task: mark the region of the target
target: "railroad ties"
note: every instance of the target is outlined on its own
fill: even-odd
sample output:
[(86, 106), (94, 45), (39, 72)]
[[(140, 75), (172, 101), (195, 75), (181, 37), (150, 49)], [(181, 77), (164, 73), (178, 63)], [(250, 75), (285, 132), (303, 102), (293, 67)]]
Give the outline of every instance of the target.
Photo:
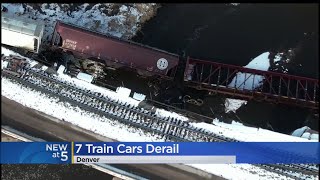
[(55, 76), (47, 74), (47, 73), (39, 69), (34, 69), (30, 68), (22, 77), (15, 76), (5, 71), (2, 72), (2, 76), (12, 79), (22, 84), (60, 99), (61, 101), (65, 101), (78, 106), (88, 111), (95, 113), (131, 126), (143, 129), (149, 132), (157, 134), (163, 137), (167, 141), (206, 141), (211, 142), (230, 141), (231, 139), (210, 133), (198, 128), (193, 127), (189, 122), (184, 121), (170, 117), (160, 117), (144, 109), (122, 102), (113, 100), (108, 97), (101, 94), (77, 87), (72, 84), (58, 80)]
[(295, 76), (281, 73), (251, 69), (237, 66), (200, 60), (188, 58), (185, 73), (184, 81), (187, 86), (201, 90), (206, 90), (212, 93), (226, 94), (235, 97), (243, 98), (249, 100), (266, 101), (274, 103), (280, 103), (315, 109), (315, 110), (319, 108), (319, 83), (317, 79)]
[[(56, 98), (60, 98), (60, 101), (68, 102), (90, 112), (103, 116), (110, 120), (117, 121), (130, 127), (141, 129), (154, 135), (158, 135), (166, 141), (191, 142), (238, 142), (237, 140), (229, 138), (195, 127), (188, 122), (170, 117), (160, 117), (153, 113), (142, 108), (136, 107), (130, 104), (112, 99), (99, 93), (77, 87), (73, 84), (59, 80), (54, 76), (47, 73), (39, 69), (34, 69), (30, 68), (21, 76), (17, 76), (2, 70), (2, 76), (8, 78), (21, 84), (27, 86)], [(318, 174), (318, 168), (313, 165), (288, 165), (278, 164), (276, 165), (255, 165), (273, 172), (274, 172), (288, 176), (286, 177), (298, 178), (297, 176), (293, 175), (291, 171), (294, 170), (303, 174), (313, 176)]]

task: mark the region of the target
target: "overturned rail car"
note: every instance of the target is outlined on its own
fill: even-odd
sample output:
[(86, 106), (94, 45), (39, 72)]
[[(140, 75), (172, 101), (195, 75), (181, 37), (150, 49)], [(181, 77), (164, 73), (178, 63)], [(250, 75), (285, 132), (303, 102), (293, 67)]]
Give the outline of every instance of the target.
[(148, 76), (159, 75), (166, 78), (172, 79), (175, 75), (179, 60), (179, 56), (171, 53), (154, 48), (130, 41), (125, 40), (115, 37), (106, 35), (80, 27), (59, 21), (57, 21), (51, 43), (55, 47), (61, 48), (66, 51), (72, 52), (74, 55), (82, 58), (91, 59), (101, 62), (110, 67), (117, 68), (125, 67), (136, 70), (140, 74)]
[(31, 52), (38, 53), (41, 46), (41, 41), (43, 36), (44, 30), (44, 24), (41, 22), (36, 21), (25, 18), (12, 16), (6, 13), (1, 13), (1, 43), (7, 45), (15, 47), (23, 48), (24, 49)]
[(257, 70), (231, 65), (189, 58), (188, 57), (184, 77), (184, 81), (185, 85), (194, 88), (201, 90), (205, 90), (214, 93), (226, 94), (232, 96), (261, 101), (266, 101), (278, 103), (290, 104), (313, 109), (319, 109), (319, 83), (317, 79), (314, 79), (273, 72)]

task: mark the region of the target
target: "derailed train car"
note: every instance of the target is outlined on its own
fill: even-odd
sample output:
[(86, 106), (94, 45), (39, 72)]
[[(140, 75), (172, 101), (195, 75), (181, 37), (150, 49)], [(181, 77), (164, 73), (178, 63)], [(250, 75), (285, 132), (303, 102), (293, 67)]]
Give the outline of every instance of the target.
[(109, 67), (118, 68), (125, 67), (136, 70), (140, 74), (148, 76), (158, 75), (165, 78), (174, 78), (179, 61), (179, 56), (171, 53), (154, 48), (148, 47), (134, 42), (121, 39), (113, 36), (109, 36), (73, 25), (67, 24), (57, 20), (51, 44), (55, 47), (61, 48), (65, 51), (69, 51), (78, 57), (89, 59), (95, 59), (95, 60), (103, 63)]
[[(185, 64), (183, 60), (179, 63), (179, 56), (165, 51), (115, 37), (109, 36), (76, 26), (57, 21), (51, 42), (54, 49), (58, 48), (70, 53), (62, 53), (62, 57), (56, 56), (65, 62), (67, 68), (69, 63), (72, 59), (77, 62), (71, 54), (79, 57), (82, 59), (91, 59), (102, 63), (109, 67), (135, 69), (140, 75), (151, 76), (157, 75), (170, 80), (174, 78), (178, 81), (171, 81), (175, 85), (194, 88), (212, 93), (219, 93), (251, 99), (255, 99), (259, 101), (264, 100), (278, 103), (297, 104), (315, 109), (318, 109), (318, 99), (319, 85), (318, 80), (314, 79), (300, 77), (278, 73), (251, 69), (209, 61), (205, 61), (192, 58), (188, 58)], [(30, 23), (26, 20), (18, 20), (18, 18), (9, 18), (2, 14), (2, 44), (5, 44), (35, 52), (39, 51), (41, 39), (43, 34), (43, 25), (33, 22)], [(181, 74), (185, 78), (180, 80), (182, 82), (178, 84)], [(263, 79), (259, 82), (256, 88), (256, 84), (259, 79)], [(170, 81), (165, 81), (165, 84)], [(177, 70), (179, 65), (179, 71)]]
[(44, 24), (40, 22), (28, 19), (15, 17), (11, 16), (6, 13), (1, 13), (1, 43), (7, 45), (24, 49), (31, 52), (38, 53), (41, 46), (41, 42), (43, 35), (44, 28)]

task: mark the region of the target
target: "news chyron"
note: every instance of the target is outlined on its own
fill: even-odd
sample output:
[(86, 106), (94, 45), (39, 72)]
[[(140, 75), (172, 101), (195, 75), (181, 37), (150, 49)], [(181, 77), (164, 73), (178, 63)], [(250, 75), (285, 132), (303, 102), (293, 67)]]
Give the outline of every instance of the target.
[(320, 164), (319, 142), (227, 142), (223, 143), (213, 142), (200, 142), (196, 143), (190, 142), (1, 142), (1, 164), (68, 164), (72, 163), (76, 164), (89, 163), (126, 164), (134, 163), (135, 164), (175, 164), (179, 163), (190, 164), (233, 164), (237, 163), (256, 164), (275, 164), (279, 163), (286, 164)]

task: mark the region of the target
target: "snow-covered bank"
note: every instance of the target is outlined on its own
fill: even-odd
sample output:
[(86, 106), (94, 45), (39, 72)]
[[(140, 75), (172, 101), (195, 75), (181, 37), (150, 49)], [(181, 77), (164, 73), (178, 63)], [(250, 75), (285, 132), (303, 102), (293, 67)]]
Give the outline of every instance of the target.
[(1, 5), (8, 9), (7, 13), (17, 16), (43, 21), (45, 24), (44, 36), (43, 41), (45, 43), (51, 39), (56, 20), (61, 20), (65, 22), (88, 28), (99, 32), (129, 39), (141, 28), (142, 24), (154, 16), (159, 6), (155, 3), (139, 4), (128, 4), (124, 5), (111, 3), (105, 3), (91, 4), (85, 3), (81, 5), (69, 4), (47, 3), (40, 4), (18, 3), (4, 3)]
[[(71, 83), (72, 85), (73, 86), (78, 87), (84, 90), (89, 90), (93, 92), (100, 93), (105, 97), (106, 97), (115, 101), (129, 104), (135, 107), (137, 107), (141, 101), (135, 99), (127, 96), (125, 96), (121, 93), (118, 93), (108, 89), (101, 87), (95, 85), (79, 79), (75, 78), (73, 78), (65, 74), (63, 74), (61, 68), (65, 68), (63, 66), (58, 69), (58, 74), (56, 78), (64, 82)], [(174, 112), (166, 111), (167, 110), (157, 108), (156, 111), (156, 115), (159, 117), (171, 117), (185, 121), (189, 120), (188, 119), (188, 118)], [(9, 56), (10, 54), (18, 56), (25, 58), (32, 68), (34, 66), (39, 63), (38, 62), (28, 58), (20, 55), (20, 54), (14, 52), (3, 47), (1, 47), (1, 51), (5, 56)], [(39, 69), (43, 69), (47, 66), (43, 66)]]
[[(120, 141), (150, 141), (163, 142), (164, 139), (156, 135), (148, 133), (140, 129), (132, 128), (128, 126), (83, 110), (68, 103), (60, 102), (56, 98), (52, 98), (46, 95), (15, 83), (5, 78), (2, 78), (2, 90), (1, 94), (6, 97), (22, 104), (25, 106), (30, 107), (39, 111), (57, 118), (61, 120), (63, 119), (73, 124), (101, 135)], [(236, 164), (216, 165), (212, 164), (208, 165), (195, 165), (190, 165), (190, 166), (207, 171), (214, 174), (223, 176), (224, 178), (235, 179), (249, 177), (249, 179), (269, 179), (271, 178), (284, 179), (287, 177), (272, 173), (251, 165)], [(243, 126), (238, 124), (232, 124), (230, 125), (218, 122), (214, 125), (205, 124), (205, 127), (212, 127), (211, 130), (217, 133), (228, 132), (227, 134), (221, 134), (236, 137), (246, 137), (248, 132), (243, 125), (244, 130), (239, 132), (240, 127), (237, 129), (233, 126)], [(253, 140), (257, 138), (257, 136), (263, 136), (265, 140), (269, 140), (270, 134), (274, 134), (275, 137), (280, 134), (264, 130), (264, 132), (260, 134), (258, 133), (245, 140)], [(296, 137), (292, 137), (287, 135), (277, 136), (280, 139), (275, 139), (275, 141), (291, 138), (296, 138), (296, 141), (301, 140), (306, 141), (308, 140)], [(197, 126), (205, 123), (193, 123)], [(236, 172), (237, 175), (229, 172)]]
[[(26, 106), (32, 107), (60, 119), (64, 119), (74, 124), (87, 129), (93, 132), (121, 141), (164, 141), (163, 139), (144, 132), (110, 120), (82, 110), (67, 103), (59, 102), (55, 99), (27, 88), (22, 87), (3, 78), (2, 83), (6, 90), (2, 90), (2, 94), (18, 101)], [(50, 39), (50, 35), (53, 28), (53, 20), (50, 20), (51, 17), (59, 18), (60, 17), (67, 22), (73, 23), (78, 21), (84, 26), (120, 37), (126, 37), (137, 28), (130, 26), (130, 21), (124, 21), (123, 16), (119, 15), (115, 15), (116, 17), (105, 20), (98, 13), (102, 11), (97, 6), (93, 6), (91, 10), (87, 10), (88, 6), (84, 6), (77, 10), (68, 12), (62, 16), (62, 9), (57, 10), (59, 7), (51, 4), (46, 7), (41, 6), (41, 11), (46, 13), (45, 15), (31, 10), (34, 15), (30, 18), (40, 18), (41, 19), (50, 18), (45, 20), (49, 25), (44, 40)], [(291, 137), (287, 135), (282, 135), (269, 131), (255, 128), (243, 127), (239, 124), (234, 124), (229, 125), (224, 123), (214, 122), (214, 125), (195, 123), (195, 126), (204, 126), (211, 131), (229, 137), (235, 138), (239, 140), (250, 141), (279, 141), (284, 139), (288, 141), (308, 141), (301, 138)], [(251, 179), (256, 179), (263, 178), (268, 179), (273, 178), (282, 179), (286, 179), (285, 177), (271, 173), (271, 175), (265, 175), (266, 173), (251, 165), (191, 165), (197, 167), (202, 168), (212, 173), (221, 175), (228, 178), (237, 179), (248, 177)], [(74, 83), (74, 85), (78, 86), (102, 93), (109, 97), (115, 98), (119, 101), (126, 101), (137, 107), (137, 101), (117, 95), (108, 90), (91, 85), (82, 81), (80, 82), (76, 79), (65, 76), (66, 77), (58, 76), (63, 80)], [(133, 14), (133, 22), (137, 21), (134, 16), (137, 13), (129, 7), (120, 6), (119, 13), (125, 14), (130, 8), (130, 14)], [(83, 20), (78, 18), (86, 18), (91, 15), (92, 21)], [(167, 111), (157, 111), (159, 115), (166, 115)], [(26, 13), (21, 16), (27, 16)], [(118, 27), (124, 27), (123, 29)]]
[(298, 137), (291, 136), (286, 134), (283, 134), (260, 128), (251, 127), (245, 126), (242, 124), (234, 121), (230, 124), (225, 123), (221, 122), (217, 119), (216, 119), (211, 123), (214, 125), (209, 125), (206, 123), (192, 123), (194, 126), (208, 130), (229, 138), (236, 139), (240, 141), (255, 142), (306, 142), (317, 141), (315, 140), (310, 140)]
[(192, 164), (194, 165), (189, 165), (191, 166), (199, 169), (222, 177), (227, 179), (238, 180), (267, 180), (274, 179), (289, 180), (293, 180), (293, 178), (291, 178), (278, 174), (270, 172), (256, 166), (251, 165), (247, 164), (208, 164)]
[[(212, 126), (206, 123), (193, 123), (195, 126), (203, 128), (226, 137), (233, 138), (242, 141), (295, 141), (293, 142), (302, 141), (308, 141), (307, 139), (296, 137), (258, 128), (246, 127), (239, 123), (235, 123), (229, 124), (222, 123), (215, 119)], [(3, 79), (2, 84), (3, 86), (1, 94), (7, 97), (24, 105), (38, 110), (45, 113), (52, 114), (52, 109), (51, 105), (58, 101), (54, 100), (40, 93), (13, 83), (9, 80)], [(125, 97), (115, 92), (89, 83), (69, 76), (62, 73), (57, 76), (60, 80), (71, 83), (75, 86), (84, 89), (90, 90), (94, 92), (98, 92), (109, 98), (119, 101), (128, 103), (134, 106), (138, 106), (140, 102), (130, 97)], [(168, 116), (177, 118), (185, 121), (189, 119), (178, 114), (163, 110), (160, 109), (156, 111), (158, 116)], [(55, 117), (59, 115), (58, 119), (68, 119), (69, 116), (61, 117), (67, 112), (68, 108), (59, 113), (54, 113), (53, 116)], [(6, 55), (13, 54), (20, 55), (2, 47), (1, 50)], [(50, 104), (49, 109), (45, 108), (43, 101), (45, 101)], [(33, 98), (29, 100), (29, 96), (24, 96), (28, 92)], [(81, 114), (86, 114), (82, 112), (83, 113), (78, 113), (76, 120), (81, 117)], [(66, 103), (66, 107), (70, 107), (72, 106)], [(36, 62), (28, 59), (30, 63)], [(79, 122), (77, 120), (76, 124), (80, 126)], [(61, 106), (56, 108), (59, 109), (61, 110)], [(88, 118), (87, 121), (92, 121)], [(72, 111), (71, 114), (76, 112)], [(83, 121), (84, 125), (86, 121)]]
[[(58, 101), (58, 98), (52, 98), (39, 92), (12, 82), (5, 78), (2, 78), (2, 90), (1, 94), (6, 97), (15, 101), (61, 120), (63, 119), (73, 124), (101, 135), (120, 141), (150, 141), (163, 142), (164, 139), (156, 135), (148, 133), (140, 129), (134, 128), (128, 126), (97, 115), (93, 113), (85, 111), (68, 103)], [(299, 137), (295, 137), (266, 130), (257, 128), (246, 127), (239, 123), (226, 124), (220, 122), (216, 119), (212, 125), (204, 123), (193, 123), (194, 126), (203, 128), (221, 135), (243, 141), (291, 141), (295, 142), (302, 141), (310, 141)], [(287, 177), (267, 171), (252, 165), (244, 164), (221, 164), (217, 165), (213, 164), (203, 165), (193, 164), (188, 166), (190, 166), (230, 179), (288, 179)], [(121, 97), (117, 93), (107, 89), (99, 87), (81, 80), (75, 79), (63, 74), (58, 74), (60, 79), (72, 83), (76, 86), (92, 90), (92, 91), (99, 92), (111, 98), (115, 98), (120, 101), (124, 101), (133, 105), (137, 105), (137, 101), (128, 97)], [(161, 110), (156, 112), (161, 116), (167, 116), (171, 113)], [(3, 49), (6, 54), (12, 53), (11, 51)], [(27, 60), (31, 63), (35, 64), (36, 62), (31, 60)]]
[[(295, 137), (278, 133), (272, 131), (256, 128), (246, 127), (239, 123), (234, 122), (231, 124), (220, 123), (216, 118), (212, 125), (205, 123), (192, 123), (193, 125), (224, 136), (230, 138), (236, 139), (242, 141), (306, 141), (308, 140), (299, 137)], [(36, 109), (45, 113), (53, 113), (49, 109), (52, 109), (51, 105), (47, 105), (51, 108), (46, 108), (43, 104), (42, 100), (46, 98), (49, 104), (59, 101), (45, 96), (40, 96), (38, 91), (36, 95), (32, 95), (32, 101), (28, 99), (31, 95), (25, 97), (26, 91), (32, 91), (31, 89), (27, 88), (17, 85), (10, 85), (11, 81), (3, 79), (2, 84), (4, 88), (2, 90), (2, 94), (10, 99), (17, 101), (26, 106)], [(123, 103), (130, 104), (137, 107), (140, 102), (129, 97), (124, 97), (117, 93), (110, 90), (105, 89), (74, 78), (70, 78), (70, 77), (63, 74), (58, 77), (62, 76), (65, 81), (68, 77), (77, 84), (76, 86), (96, 92), (100, 92), (102, 94), (107, 97)], [(186, 121), (189, 119), (184, 116), (161, 109), (156, 110), (156, 115), (160, 117), (174, 117)], [(64, 112), (68, 110), (60, 111), (62, 109), (59, 107), (56, 108), (61, 109), (53, 114), (69, 114)], [(67, 119), (72, 116), (60, 116), (55, 118), (63, 119)], [(65, 107), (72, 109), (70, 104), (66, 103)], [(18, 92), (21, 88), (24, 89), (22, 92)], [(77, 119), (81, 118), (81, 112)], [(72, 114), (78, 114), (74, 112), (69, 112)], [(81, 110), (76, 108), (79, 115), (78, 110)], [(87, 121), (91, 121), (89, 118)], [(15, 86), (14, 88), (10, 86)], [(77, 123), (76, 125), (81, 125)], [(81, 123), (85, 123), (85, 121)]]
[(1, 82), (2, 88), (1, 95), (6, 97), (19, 103), (25, 106), (39, 111), (59, 119), (61, 120), (63, 119), (66, 121), (93, 132), (119, 141), (165, 141), (157, 136), (152, 134), (144, 133), (141, 129), (131, 128), (129, 126), (119, 123), (89, 112), (83, 110), (68, 103), (62, 102), (58, 100), (60, 99), (49, 97), (49, 96), (39, 92), (12, 82), (6, 78), (2, 78)]
[[(83, 128), (104, 136), (120, 141), (127, 141), (131, 142), (136, 141), (163, 142), (164, 139), (156, 135), (144, 132), (143, 130), (132, 128), (126, 125), (122, 124), (83, 110), (68, 103), (62, 102), (55, 98), (50, 97), (37, 91), (24, 87), (5, 78), (2, 78), (2, 90), (1, 95), (22, 104), (23, 105), (34, 109), (62, 120), (62, 119)], [(278, 178), (285, 179), (285, 177), (277, 174), (269, 172), (251, 165), (241, 164), (242, 165), (237, 164), (215, 165), (212, 164), (208, 165), (189, 165), (226, 178), (235, 179), (240, 175), (243, 177), (250, 177), (250, 179), (257, 179), (261, 178), (263, 179)], [(215, 129), (209, 129), (215, 132), (224, 132), (228, 131), (228, 133), (222, 135), (229, 135), (231, 134), (235, 137), (245, 137), (248, 132), (247, 127), (241, 127), (245, 130), (238, 132), (235, 131), (242, 128), (235, 129), (234, 126), (243, 126), (238, 124), (232, 124), (230, 125), (222, 123), (217, 123), (214, 125), (205, 124), (205, 127), (215, 127)], [(255, 134), (247, 139), (246, 140), (254, 141), (259, 135), (264, 137), (257, 140), (271, 140), (266, 137), (272, 136), (269, 134), (274, 134), (274, 139), (277, 135), (278, 139), (273, 140), (278, 141), (285, 139), (292, 141), (291, 137), (296, 139), (293, 141), (309, 141), (305, 139), (286, 135), (281, 136), (279, 133), (263, 130), (262, 133)], [(197, 126), (205, 123), (193, 123)], [(233, 173), (229, 172), (237, 172), (237, 176)]]
[[(95, 126), (93, 122), (98, 121), (102, 122), (107, 121), (97, 117), (91, 119), (88, 117), (93, 117), (94, 115), (87, 116), (85, 112), (78, 108), (71, 108), (74, 107), (67, 103), (65, 104), (61, 102), (57, 103), (58, 99), (54, 99), (42, 94), (41, 93), (14, 83), (2, 77), (2, 90), (1, 94), (28, 107), (32, 108), (53, 116), (59, 119), (66, 119), (71, 118), (70, 121), (82, 127), (87, 128), (92, 131), (102, 133), (102, 135), (106, 135), (98, 128), (105, 127), (99, 123)], [(212, 125), (205, 123), (193, 123), (195, 127), (200, 127), (224, 136), (242, 141), (309, 141), (306, 139), (300, 138), (274, 132), (267, 130), (256, 128), (246, 127), (239, 123), (226, 124), (220, 122), (216, 119)], [(77, 86), (84, 87), (93, 91), (98, 92), (116, 100), (132, 104), (132, 105), (137, 106), (139, 101), (137, 101), (129, 97), (123, 97), (115, 92), (88, 83), (77, 79), (62, 75), (65, 79), (69, 78), (77, 83)], [(173, 116), (177, 117), (180, 116), (182, 117), (178, 119), (187, 120), (187, 118), (167, 111), (163, 110), (159, 110), (157, 114), (160, 116)], [(102, 129), (109, 129), (112, 127), (106, 127)], [(90, 126), (87, 125), (89, 122)]]

